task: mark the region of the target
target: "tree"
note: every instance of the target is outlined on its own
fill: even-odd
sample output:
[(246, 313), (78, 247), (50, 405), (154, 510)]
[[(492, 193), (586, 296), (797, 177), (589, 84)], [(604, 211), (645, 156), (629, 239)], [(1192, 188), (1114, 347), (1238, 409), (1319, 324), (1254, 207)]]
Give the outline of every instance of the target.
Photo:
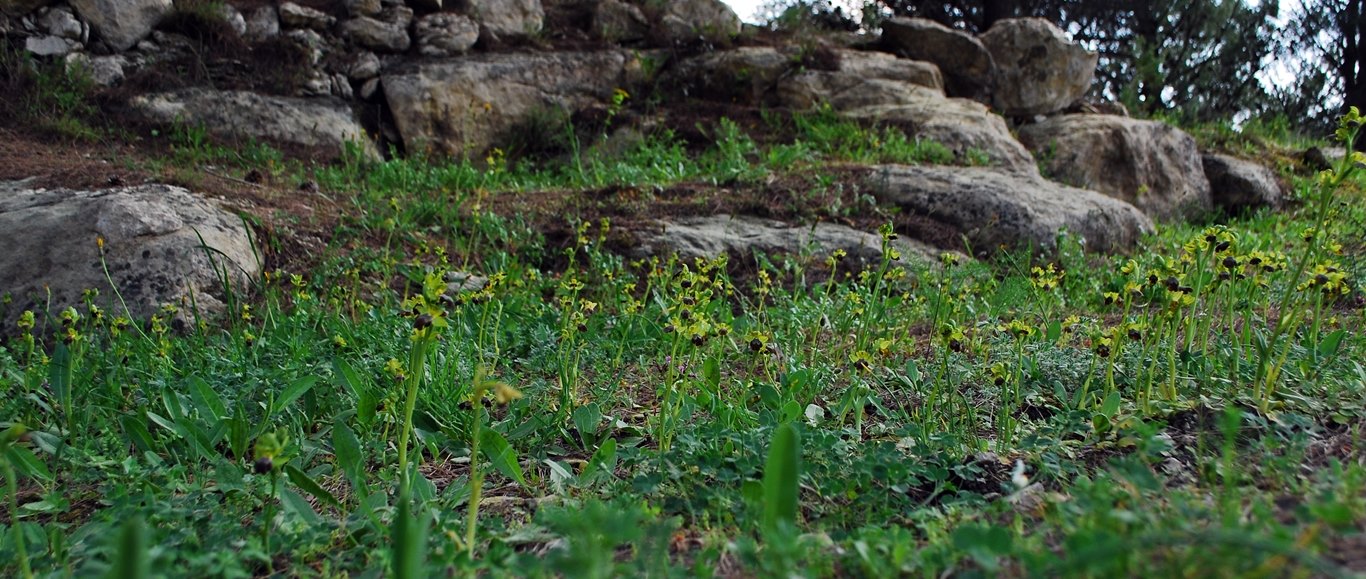
[(1278, 3), (1272, 0), (1255, 3), (1234, 0), (878, 0), (886, 14), (922, 17), (975, 33), (984, 32), (1000, 19), (1024, 16), (1044, 17), (1068, 32), (1076, 40), (1101, 53), (1094, 95), (1122, 99), (1129, 107), (1147, 115), (1162, 114), (1200, 121), (1229, 117), (1241, 111), (1264, 106), (1268, 98), (1259, 80), (1268, 56), (1274, 52)]
[(1303, 0), (1291, 12), (1282, 31), (1278, 57), (1280, 66), (1276, 76), (1282, 83), (1272, 95), (1272, 101), (1265, 112), (1286, 116), (1302, 128), (1318, 134), (1328, 131), (1335, 125), (1333, 119), (1353, 105), (1366, 111), (1366, 3), (1362, 0)]

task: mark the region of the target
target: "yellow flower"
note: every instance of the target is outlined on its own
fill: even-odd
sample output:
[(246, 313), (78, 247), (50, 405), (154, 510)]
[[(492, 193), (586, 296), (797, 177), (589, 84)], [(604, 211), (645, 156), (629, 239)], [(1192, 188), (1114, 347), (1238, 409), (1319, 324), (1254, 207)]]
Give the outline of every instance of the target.
[(493, 384), (494, 395), (497, 402), (504, 405), (508, 404), (514, 400), (520, 399), (524, 397), (523, 393), (519, 390), (501, 381)]

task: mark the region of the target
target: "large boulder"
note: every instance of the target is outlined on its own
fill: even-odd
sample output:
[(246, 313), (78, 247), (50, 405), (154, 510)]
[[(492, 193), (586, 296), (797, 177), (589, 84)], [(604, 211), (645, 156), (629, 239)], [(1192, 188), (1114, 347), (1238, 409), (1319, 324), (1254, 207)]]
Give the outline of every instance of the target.
[(1088, 250), (1110, 252), (1130, 248), (1143, 234), (1153, 231), (1152, 221), (1131, 205), (1088, 190), (1064, 186), (1035, 177), (987, 167), (959, 167), (890, 165), (877, 168), (867, 182), (874, 195), (884, 202), (900, 206), (904, 211), (938, 221), (963, 232), (976, 252), (991, 252), (999, 248), (1033, 248), (1047, 251), (1053, 249), (1060, 230), (1082, 237)]
[[(535, 117), (546, 118), (546, 113), (572, 112), (597, 103), (609, 102), (615, 89), (632, 87), (637, 81), (642, 64), (632, 52), (611, 50), (590, 52), (502, 53), (472, 55), (455, 60), (401, 65), (383, 75), (381, 84), (403, 142), (409, 153), (426, 152), (448, 156), (478, 155), (496, 143), (498, 138)], [(543, 130), (560, 131), (562, 127), (539, 127)]]
[(479, 39), (479, 25), (467, 16), (451, 13), (434, 13), (417, 19), (414, 31), (419, 54), (426, 56), (441, 57), (458, 55), (467, 52)]
[(243, 91), (217, 91), (209, 89), (186, 89), (178, 91), (140, 95), (130, 101), (134, 109), (150, 121), (163, 124), (180, 123), (201, 126), (216, 135), (235, 138), (256, 138), (318, 150), (332, 157), (340, 157), (352, 143), (361, 147), (362, 152), (371, 158), (378, 158), (378, 151), (347, 105), (339, 101), (323, 98), (310, 99), (269, 96)]
[(978, 38), (967, 33), (949, 28), (929, 19), (917, 18), (892, 18), (882, 23), (882, 42), (885, 49), (912, 59), (934, 63), (945, 76), (947, 95), (985, 101), (990, 96), (995, 66), (991, 54)]
[(309, 29), (317, 31), (326, 31), (336, 23), (336, 19), (332, 16), (319, 10), (286, 1), (279, 4), (278, 15), (281, 23), (287, 27)]
[(720, 0), (672, 0), (667, 2), (656, 24), (659, 39), (667, 43), (684, 42), (701, 39), (711, 42), (725, 41), (740, 33), (742, 25), (741, 20), (728, 5)]
[(466, 0), (471, 13), (481, 26), (484, 33), (496, 39), (518, 38), (539, 33), (542, 29), (545, 13), (540, 0)]
[(223, 310), (224, 284), (239, 296), (248, 291), (250, 281), (260, 275), (261, 260), (243, 220), (182, 188), (165, 185), (149, 185), (92, 191), (31, 189), (15, 183), (0, 183), (0, 247), (0, 293), (13, 297), (9, 308), (0, 308), (0, 334), (11, 335), (20, 312), (31, 309), (39, 316), (56, 316), (69, 305), (85, 313), (80, 300), (87, 289), (99, 290), (98, 305), (112, 316), (126, 315), (135, 320), (146, 319), (167, 304), (178, 306), (184, 320), (193, 320), (195, 306), (201, 315), (212, 315)]
[[(836, 250), (844, 250), (857, 267), (878, 263), (882, 258), (881, 239), (879, 235), (838, 224), (821, 222), (813, 225), (789, 224), (781, 221), (742, 215), (717, 214), (713, 215), (675, 218), (656, 221), (653, 228), (635, 234), (641, 243), (633, 250), (637, 256), (677, 253), (683, 258), (714, 257), (723, 254), (748, 257), (756, 253), (773, 254), (784, 253), (789, 254), (808, 253), (825, 257)], [(940, 251), (915, 240), (896, 240), (893, 245), (906, 256), (923, 261), (933, 261)]]
[(1045, 175), (1052, 179), (1075, 186), (1094, 190), (1135, 205), (1151, 217), (1162, 219), (1186, 217), (1211, 208), (1210, 185), (1206, 178), (1200, 154), (1192, 137), (1180, 130), (1161, 122), (1106, 115), (1073, 114), (1050, 118), (1043, 122), (1025, 126), (1020, 129), (1020, 139), (1039, 159)]
[(942, 93), (943, 80), (939, 69), (931, 63), (898, 58), (884, 53), (847, 50), (832, 50), (829, 70), (805, 67), (792, 74), (784, 75), (776, 85), (777, 97), (782, 105), (800, 109), (810, 108), (819, 104), (828, 104), (837, 111), (843, 111), (902, 101), (905, 94), (921, 87)]
[(780, 78), (795, 68), (794, 54), (789, 50), (763, 46), (754, 46), (708, 52), (683, 60), (672, 66), (663, 76), (663, 82), (685, 96), (725, 101), (738, 101), (754, 104), (760, 103), (770, 95)]
[(899, 93), (895, 101), (870, 105), (843, 111), (845, 116), (893, 124), (906, 128), (911, 135), (941, 143), (953, 150), (957, 156), (972, 160), (981, 154), (990, 165), (1029, 176), (1037, 175), (1037, 167), (1027, 149), (1013, 137), (1004, 119), (976, 101), (958, 98), (947, 98), (942, 93), (923, 87), (912, 86)]
[(1098, 60), (1098, 53), (1088, 51), (1068, 38), (1061, 30), (1046, 20), (1037, 18), (1000, 20), (979, 38), (991, 54), (996, 68), (993, 97), (996, 108), (1008, 116), (1046, 115), (1063, 110), (1083, 96), (1091, 86)]
[(340, 36), (359, 46), (375, 51), (397, 53), (406, 51), (411, 46), (411, 39), (408, 33), (406, 23), (389, 22), (365, 16), (361, 16), (347, 20), (339, 25), (337, 31)]
[(95, 34), (114, 52), (123, 52), (132, 47), (149, 34), (173, 8), (173, 0), (70, 0), (70, 4), (84, 21), (88, 23)]
[(1264, 207), (1277, 208), (1281, 205), (1283, 192), (1274, 172), (1261, 164), (1226, 155), (1210, 153), (1202, 155), (1202, 163), (1205, 175), (1209, 182), (1213, 204), (1230, 212), (1236, 212)]

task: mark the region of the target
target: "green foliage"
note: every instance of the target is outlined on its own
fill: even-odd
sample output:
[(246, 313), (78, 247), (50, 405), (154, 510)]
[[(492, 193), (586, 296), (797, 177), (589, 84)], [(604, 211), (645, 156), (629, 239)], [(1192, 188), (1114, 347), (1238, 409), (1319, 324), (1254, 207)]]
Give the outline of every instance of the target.
[[(974, 262), (950, 253), (931, 265), (900, 254), (897, 226), (879, 229), (881, 260), (811, 252), (702, 259), (628, 259), (607, 250), (616, 223), (571, 221), (560, 243), (492, 209), (524, 189), (712, 180), (745, 186), (783, 171), (837, 160), (930, 159), (929, 146), (819, 112), (796, 119), (788, 142), (763, 143), (736, 121), (706, 127), (712, 143), (694, 152), (670, 134), (657, 134), (617, 157), (583, 158), (583, 165), (427, 164), (411, 160), (318, 169), (317, 177), (352, 206), (312, 271), (271, 271), (221, 325), (177, 335), (160, 315), (143, 326), (97, 314), (93, 299), (69, 310), (22, 316), (18, 337), (0, 344), (0, 451), (6, 481), (0, 574), (392, 575), (397, 576), (672, 576), (722, 569), (735, 574), (1127, 576), (1336, 574), (1333, 560), (1366, 518), (1361, 440), (1366, 417), (1360, 305), (1365, 212), (1355, 154), (1325, 175), (1297, 179), (1301, 203), (1284, 213), (1261, 212), (1211, 224), (1165, 224), (1129, 256), (1087, 255), (1082, 239), (1063, 233), (1053, 254), (1009, 253)], [(50, 344), (34, 337), (44, 317), (62, 333)], [(1362, 126), (1355, 114), (1341, 125), (1346, 140)], [(460, 283), (467, 272), (488, 283)]]

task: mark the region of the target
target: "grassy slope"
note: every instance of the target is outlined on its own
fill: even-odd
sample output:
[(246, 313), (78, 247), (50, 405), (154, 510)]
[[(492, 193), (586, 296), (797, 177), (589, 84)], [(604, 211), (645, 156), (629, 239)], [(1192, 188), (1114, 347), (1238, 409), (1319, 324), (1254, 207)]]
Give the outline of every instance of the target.
[[(952, 162), (941, 148), (817, 115), (779, 121), (791, 138), (759, 145), (736, 123), (711, 124), (712, 145), (699, 150), (661, 133), (617, 155), (589, 155), (595, 136), (581, 136), (584, 153), (541, 163), (432, 164), (416, 161), (306, 168), (258, 146), (242, 152), (220, 148), (190, 130), (170, 136), (171, 162), (153, 169), (178, 176), (266, 167), (267, 181), (315, 179), (338, 208), (325, 250), (304, 261), (281, 260), (229, 316), (184, 335), (120, 325), (83, 308), (65, 329), (58, 311), (36, 321), (73, 339), (48, 348), (19, 338), (0, 346), (0, 416), (32, 431), (3, 455), (15, 476), (3, 512), (2, 573), (20, 574), (19, 542), (35, 571), (89, 574), (114, 565), (148, 565), (159, 574), (337, 575), (412, 565), (504, 575), (721, 574), (937, 575), (947, 571), (1017, 575), (1239, 575), (1360, 572), (1366, 476), (1358, 443), (1364, 423), (1360, 282), (1364, 213), (1356, 175), (1326, 186), (1285, 164), (1297, 196), (1292, 208), (1199, 225), (1169, 224), (1131, 256), (1100, 258), (1065, 240), (1057, 256), (1014, 254), (944, 268), (889, 260), (860, 273), (822, 256), (733, 256), (728, 262), (626, 261), (614, 253), (622, 207), (705, 206), (786, 178), (794, 195), (768, 210), (790, 217), (904, 224), (900, 216), (870, 200), (831, 162)], [(492, 276), (490, 288), (441, 297), (448, 269)], [(800, 465), (769, 447), (781, 424), (796, 425)], [(416, 472), (401, 477), (399, 450), (409, 425), (417, 432), (405, 457)], [(467, 540), (471, 494), (482, 495), (473, 544)], [(287, 238), (289, 216), (270, 221)], [(794, 492), (796, 515), (781, 513)]]

